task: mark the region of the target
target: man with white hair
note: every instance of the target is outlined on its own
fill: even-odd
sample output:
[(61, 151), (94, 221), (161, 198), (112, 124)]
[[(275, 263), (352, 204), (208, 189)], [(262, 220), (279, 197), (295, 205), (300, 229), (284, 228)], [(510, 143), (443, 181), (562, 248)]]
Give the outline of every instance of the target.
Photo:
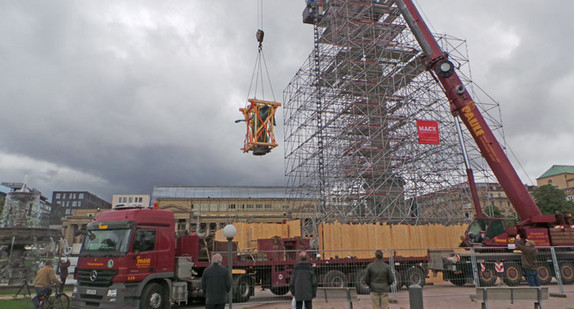
[(521, 236), (517, 234), (515, 244), (518, 249), (522, 251), (521, 258), (522, 268), (524, 269), (529, 286), (540, 286), (540, 282), (538, 277), (537, 254), (537, 250), (534, 242), (530, 240), (526, 240), (522, 241)]
[(224, 309), (226, 304), (227, 296), (232, 284), (231, 277), (227, 269), (221, 265), (223, 259), (221, 254), (217, 253), (212, 256), (212, 265), (207, 268), (203, 273), (201, 281), (201, 285), (206, 297), (206, 309)]

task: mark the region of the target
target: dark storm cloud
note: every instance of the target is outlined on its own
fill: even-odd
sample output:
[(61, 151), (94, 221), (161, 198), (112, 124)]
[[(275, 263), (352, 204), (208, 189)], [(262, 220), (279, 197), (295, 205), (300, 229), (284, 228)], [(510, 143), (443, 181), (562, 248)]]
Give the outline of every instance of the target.
[[(238, 108), (245, 105), (257, 48), (254, 34), (258, 26), (256, 1), (175, 1), (159, 3), (155, 1), (109, 1), (81, 3), (73, 1), (31, 1), (19, 3), (3, 3), (0, 16), (3, 39), (0, 43), (1, 60), (2, 104), (0, 142), (0, 168), (3, 181), (21, 181), (27, 174), (29, 183), (49, 195), (51, 190), (90, 190), (109, 200), (114, 193), (150, 193), (153, 185), (283, 185), (282, 149), (277, 149), (263, 159), (241, 153), (245, 127), (232, 121), (241, 117)], [(280, 100), (282, 89), (308, 53), (309, 48), (300, 49), (285, 43), (289, 40), (307, 37), (312, 40), (310, 27), (303, 33), (288, 34), (300, 24), (301, 3), (285, 4), (274, 0), (264, 12), (263, 22), (277, 28), (267, 32), (265, 47), (276, 99)]]

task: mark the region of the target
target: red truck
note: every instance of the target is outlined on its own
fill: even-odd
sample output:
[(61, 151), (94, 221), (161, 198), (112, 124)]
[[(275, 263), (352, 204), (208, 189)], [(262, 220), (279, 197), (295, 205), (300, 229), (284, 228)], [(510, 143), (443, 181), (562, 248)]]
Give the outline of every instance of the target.
[[(474, 254), (456, 254), (452, 252), (431, 252), (431, 268), (437, 271), (442, 271), (444, 278), (458, 285), (465, 284), (471, 277), (481, 285), (493, 285), (499, 275), (509, 285), (518, 285), (522, 278), (522, 271), (518, 254), (512, 252), (511, 247), (517, 234), (526, 239), (534, 240), (538, 246), (547, 248), (539, 251), (539, 277), (543, 283), (549, 283), (556, 270), (563, 283), (574, 283), (574, 248), (568, 246), (574, 246), (574, 225), (570, 214), (543, 215), (520, 179), (505, 153), (481, 114), (457, 73), (447, 53), (443, 52), (411, 0), (395, 0), (396, 5), (422, 49), (421, 61), (425, 64), (430, 74), (441, 84), (450, 103), (451, 113), (462, 121), (467, 128), (521, 220), (516, 226), (506, 227), (503, 219), (489, 218), (483, 214), (473, 184), (472, 170), (467, 166), (467, 172), (476, 212), (476, 217), (466, 231), (463, 241), (464, 246), (473, 248)], [(562, 246), (554, 256), (549, 246)]]
[[(76, 284), (72, 299), (72, 308), (169, 308), (171, 303), (179, 304), (204, 299), (204, 294), (200, 287), (201, 274), (209, 265), (208, 257), (215, 251), (225, 254), (226, 242), (217, 242), (211, 246), (206, 246), (206, 242), (197, 235), (176, 236), (173, 212), (144, 208), (122, 208), (99, 213), (87, 227), (86, 236), (75, 271)], [(246, 302), (254, 294), (255, 286), (267, 289), (277, 295), (287, 294), (291, 271), (297, 260), (297, 252), (310, 249), (309, 239), (275, 237), (270, 239), (259, 239), (257, 252), (244, 255), (233, 254), (233, 297), (235, 302)], [(360, 283), (361, 271), (374, 259), (362, 259), (350, 257), (330, 259), (320, 259), (317, 254), (310, 254), (317, 257), (313, 261), (321, 286), (357, 286), (357, 293), (368, 293), (368, 288)], [(428, 257), (386, 257), (387, 261), (393, 263), (399, 285), (424, 284), (427, 273)], [(228, 259), (224, 256), (224, 264)]]

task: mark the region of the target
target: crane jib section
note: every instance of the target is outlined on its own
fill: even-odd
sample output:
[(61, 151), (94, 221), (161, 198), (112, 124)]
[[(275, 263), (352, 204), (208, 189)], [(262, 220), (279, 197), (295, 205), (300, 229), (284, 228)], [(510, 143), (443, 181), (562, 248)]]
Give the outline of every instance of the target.
[(529, 220), (542, 215), (528, 191), (521, 181), (509, 160), (466, 89), (454, 69), (454, 65), (448, 60), (448, 54), (443, 52), (411, 0), (395, 0), (397, 6), (423, 51), (425, 64), (430, 72), (437, 77), (443, 87), (450, 102), (451, 111), (455, 116), (459, 116), (473, 137), (481, 152), (506, 194), (521, 220)]

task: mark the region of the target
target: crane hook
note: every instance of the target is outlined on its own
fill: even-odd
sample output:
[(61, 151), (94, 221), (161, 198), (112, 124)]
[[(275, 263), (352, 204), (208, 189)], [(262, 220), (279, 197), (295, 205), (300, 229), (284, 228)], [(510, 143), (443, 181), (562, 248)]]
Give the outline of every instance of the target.
[(264, 37), (264, 31), (260, 29), (258, 29), (256, 33), (256, 38), (259, 43), (259, 47), (260, 49), (262, 48), (262, 44)]

